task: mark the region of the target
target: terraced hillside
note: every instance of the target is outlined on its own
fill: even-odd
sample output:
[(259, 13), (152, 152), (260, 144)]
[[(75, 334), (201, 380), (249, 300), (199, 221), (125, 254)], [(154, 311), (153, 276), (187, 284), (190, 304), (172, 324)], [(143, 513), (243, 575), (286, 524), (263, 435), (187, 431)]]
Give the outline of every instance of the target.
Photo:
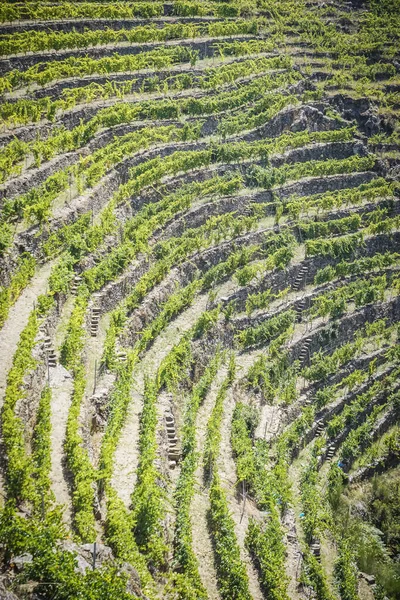
[(40, 600), (263, 600), (395, 600), (400, 598), (400, 347), (400, 127), (400, 0), (342, 1), (290, 0), (156, 1), (4, 2), (0, 5), (0, 142), (0, 395), (1, 423), (0, 598)]

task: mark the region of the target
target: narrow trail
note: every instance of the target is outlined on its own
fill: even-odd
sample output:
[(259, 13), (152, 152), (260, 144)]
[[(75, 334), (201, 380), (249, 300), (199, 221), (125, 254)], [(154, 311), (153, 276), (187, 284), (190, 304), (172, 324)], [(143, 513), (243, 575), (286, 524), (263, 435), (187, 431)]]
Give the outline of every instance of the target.
[(300, 483), (300, 474), (302, 466), (308, 459), (309, 448), (307, 446), (299, 455), (295, 461), (289, 466), (289, 477), (292, 484), (292, 507), (286, 513), (283, 523), (287, 530), (287, 535), (286, 544), (287, 550), (286, 571), (289, 578), (288, 592), (290, 597), (294, 600), (305, 600), (309, 597), (306, 589), (300, 592), (298, 585), (303, 561), (301, 547), (305, 543), (303, 531), (298, 516), (301, 512)]
[(8, 372), (11, 368), (13, 359), (19, 340), (21, 334), (28, 322), (29, 316), (32, 311), (34, 303), (39, 295), (46, 292), (49, 275), (52, 267), (55, 261), (52, 261), (39, 268), (33, 277), (30, 283), (22, 293), (15, 303), (10, 309), (7, 319), (4, 325), (0, 330), (0, 410), (3, 403)]
[(196, 425), (196, 448), (199, 453), (199, 458), (197, 468), (195, 472), (195, 492), (191, 506), (190, 514), (191, 518), (192, 528), (193, 549), (198, 560), (199, 573), (203, 584), (207, 591), (208, 596), (210, 600), (219, 600), (220, 596), (218, 591), (214, 560), (214, 553), (211, 538), (208, 530), (207, 519), (207, 514), (210, 504), (208, 494), (208, 490), (204, 488), (203, 475), (203, 464), (201, 458), (201, 451), (204, 447), (205, 441), (207, 424), (215, 402), (217, 393), (219, 388), (227, 374), (228, 370), (226, 366), (220, 369), (206, 397), (199, 410)]
[(244, 505), (242, 498), (239, 499), (235, 493), (236, 487), (236, 466), (232, 451), (230, 440), (232, 418), (235, 406), (235, 396), (231, 389), (227, 395), (224, 407), (224, 413), (221, 428), (221, 448), (218, 463), (218, 468), (222, 484), (225, 490), (231, 515), (235, 524), (235, 532), (240, 549), (242, 561), (246, 566), (249, 582), (249, 589), (253, 600), (265, 600), (261, 590), (256, 570), (250, 556), (245, 547), (245, 539), (248, 527), (250, 517), (260, 519), (260, 514), (253, 502), (247, 499)]
[[(27, 324), (35, 302), (38, 296), (46, 291), (47, 284), (51, 269), (55, 261), (45, 264), (45, 265), (37, 270), (30, 283), (22, 293), (15, 303), (10, 309), (7, 319), (0, 331), (0, 412), (3, 405), (7, 381), (8, 372), (11, 368), (21, 333)], [(0, 473), (0, 497), (3, 497), (4, 482), (2, 473)]]
[[(164, 528), (167, 544), (170, 549), (170, 559), (173, 560), (173, 545), (176, 519), (176, 515), (174, 493), (181, 469), (180, 461), (173, 468), (169, 468), (168, 451), (169, 447), (164, 418), (165, 414), (175, 407), (173, 395), (165, 390), (158, 394), (156, 407), (157, 413), (157, 422), (156, 441), (158, 450), (155, 462), (158, 470), (164, 480), (167, 508), (165, 512), (164, 524)], [(178, 448), (181, 448), (180, 430), (178, 427), (175, 432), (178, 439)], [(172, 410), (175, 417), (177, 414), (177, 410)], [(180, 421), (176, 418), (175, 425)], [(184, 396), (179, 396), (182, 400)]]
[(302, 564), (302, 553), (297, 531), (296, 523), (295, 508), (289, 508), (286, 512), (282, 520), (282, 523), (286, 531), (286, 549), (287, 553), (286, 562), (286, 571), (289, 581), (287, 591), (291, 600), (306, 600), (307, 596), (304, 592), (299, 591), (299, 579), (301, 574)]
[(101, 317), (96, 337), (91, 337), (89, 332), (86, 339), (85, 354), (86, 385), (84, 398), (82, 404), (79, 418), (82, 437), (88, 450), (90, 459), (94, 468), (98, 468), (98, 464), (100, 456), (101, 444), (104, 433), (104, 427), (94, 426), (94, 422), (100, 422), (95, 420), (97, 410), (93, 401), (93, 395), (96, 394), (106, 399), (110, 397), (111, 392), (115, 379), (115, 374), (106, 370), (102, 371), (100, 367), (107, 330), (110, 320), (110, 315), (107, 313)]
[(64, 507), (63, 514), (64, 520), (68, 525), (71, 521), (71, 501), (68, 483), (65, 476), (63, 443), (65, 439), (66, 427), (73, 389), (73, 380), (69, 372), (61, 365), (57, 365), (55, 369), (51, 369), (50, 376), (51, 400), (51, 471), (50, 476), (52, 484), (52, 489), (55, 496), (56, 502)]
[(275, 436), (279, 428), (283, 416), (283, 412), (282, 407), (278, 405), (265, 404), (260, 407), (260, 421), (255, 431), (255, 437), (258, 438), (264, 439), (268, 441)]
[(237, 352), (235, 353), (236, 371), (236, 375), (237, 375), (236, 379), (240, 379), (244, 377), (247, 373), (249, 369), (254, 363), (264, 352), (260, 348), (252, 351), (248, 352), (247, 351), (242, 353)]
[[(306, 600), (306, 594), (299, 592), (298, 585), (298, 578), (301, 572), (302, 556), (300, 544), (298, 537), (298, 531), (296, 526), (295, 509), (290, 508), (284, 516), (282, 523), (286, 533), (285, 540), (287, 552), (286, 571), (289, 578), (288, 589), (288, 593), (291, 600)], [(255, 433), (256, 437), (264, 438), (268, 440), (277, 432), (282, 415), (282, 407), (275, 405), (269, 405), (267, 404), (261, 407), (260, 422)], [(239, 367), (241, 377), (245, 374), (250, 366), (254, 363), (260, 353), (256, 351), (248, 354), (243, 354), (236, 357), (237, 368)], [(247, 500), (246, 503), (246, 510), (243, 515), (242, 526), (245, 521), (247, 530), (248, 516), (252, 515), (259, 518), (259, 512), (255, 506)], [(243, 502), (238, 502), (237, 498), (233, 498), (233, 502), (230, 508), (240, 507), (240, 515), (239, 522), (242, 517), (243, 509)], [(225, 463), (228, 470), (233, 468), (228, 466), (232, 456), (224, 452)], [(236, 511), (234, 517), (237, 522)], [(227, 429), (224, 427), (223, 432)], [(233, 403), (232, 414), (234, 408)]]
[(94, 338), (88, 332), (87, 336), (85, 348), (86, 376), (86, 382), (85, 397), (87, 398), (91, 396), (95, 387), (99, 387), (100, 385), (99, 369), (108, 327), (109, 326), (110, 316), (109, 314), (104, 314), (100, 320), (97, 334)]
[[(103, 315), (100, 321), (96, 337), (91, 336), (89, 331), (86, 332), (86, 339), (84, 356), (85, 368), (85, 392), (80, 411), (79, 419), (82, 436), (88, 446), (91, 445), (92, 440), (91, 435), (91, 429), (92, 413), (93, 407), (91, 401), (93, 394), (104, 388), (104, 379), (114, 381), (114, 377), (101, 377), (99, 374), (100, 368), (99, 368), (105, 340), (107, 327), (109, 320), (109, 315)], [(92, 463), (96, 463), (92, 455)]]
[[(321, 563), (325, 571), (328, 583), (333, 591), (336, 587), (336, 585), (334, 569), (335, 563), (338, 558), (338, 549), (332, 530), (326, 530), (322, 536), (321, 534)], [(326, 491), (328, 480), (328, 476), (331, 464), (335, 463), (335, 456), (330, 463), (328, 460), (322, 467), (319, 474), (320, 478), (321, 494), (323, 498), (324, 489)], [(373, 590), (370, 589), (370, 594), (360, 595), (361, 600), (368, 600)], [(336, 453), (336, 461), (338, 457)], [(360, 578), (359, 583), (360, 585), (361, 580)]]
[(203, 295), (198, 297), (192, 306), (181, 314), (158, 336), (150, 349), (134, 370), (133, 377), (132, 400), (129, 407), (127, 416), (116, 451), (114, 465), (114, 471), (112, 479), (112, 484), (127, 507), (130, 503), (130, 497), (136, 481), (136, 471), (138, 463), (138, 438), (140, 414), (142, 409), (144, 377), (147, 373), (155, 376), (162, 361), (185, 332), (191, 327), (198, 317), (206, 308), (208, 295)]
[(51, 470), (50, 474), (51, 484), (57, 504), (63, 506), (63, 519), (66, 524), (70, 524), (72, 515), (70, 491), (66, 475), (64, 460), (64, 445), (69, 408), (71, 404), (73, 391), (73, 379), (70, 373), (59, 362), (60, 350), (66, 334), (68, 322), (76, 300), (71, 296), (63, 306), (62, 313), (54, 335), (54, 340), (57, 357), (57, 367), (51, 369), (49, 382), (51, 391), (50, 417), (51, 421)]

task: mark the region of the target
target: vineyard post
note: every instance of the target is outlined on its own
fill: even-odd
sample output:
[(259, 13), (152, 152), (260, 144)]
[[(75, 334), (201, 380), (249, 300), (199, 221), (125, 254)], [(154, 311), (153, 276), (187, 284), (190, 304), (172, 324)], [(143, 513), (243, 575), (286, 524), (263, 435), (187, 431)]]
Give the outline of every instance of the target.
[(94, 374), (94, 386), (93, 393), (95, 393), (97, 384), (97, 359), (95, 359)]
[(302, 231), (301, 233), (301, 227), (298, 225), (297, 227), (299, 239), (301, 244), (302, 242), (303, 244), (304, 239), (303, 241)]
[(268, 422), (268, 417), (266, 420), (264, 431), (264, 439), (266, 439), (267, 432), (269, 431)]
[(95, 541), (93, 545), (93, 562), (92, 566), (93, 570), (94, 571), (96, 567), (96, 563), (97, 547), (97, 542)]

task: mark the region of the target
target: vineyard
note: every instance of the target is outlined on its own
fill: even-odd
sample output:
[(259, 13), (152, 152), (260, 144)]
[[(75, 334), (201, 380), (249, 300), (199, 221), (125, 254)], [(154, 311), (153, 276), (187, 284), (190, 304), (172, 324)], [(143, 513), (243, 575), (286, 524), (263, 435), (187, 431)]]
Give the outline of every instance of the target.
[(0, 3), (0, 599), (10, 600), (399, 600), (400, 584), (400, 0), (160, 0), (8, 1)]

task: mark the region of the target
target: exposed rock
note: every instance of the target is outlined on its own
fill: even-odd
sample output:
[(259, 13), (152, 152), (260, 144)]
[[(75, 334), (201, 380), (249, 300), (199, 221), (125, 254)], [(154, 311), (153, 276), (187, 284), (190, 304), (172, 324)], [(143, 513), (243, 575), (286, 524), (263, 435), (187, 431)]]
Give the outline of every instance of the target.
[(24, 568), (26, 565), (31, 564), (33, 560), (33, 556), (29, 553), (24, 553), (24, 554), (17, 556), (12, 559), (12, 563), (17, 572), (21, 572)]
[[(110, 547), (103, 544), (97, 543), (96, 546), (96, 562), (104, 562), (108, 560), (112, 560), (113, 556), (112, 551)], [(79, 547), (80, 552), (88, 557), (88, 558), (93, 556), (93, 544), (85, 544)]]
[[(70, 553), (75, 554), (77, 563), (76, 572), (83, 574), (89, 569), (93, 568), (93, 558), (94, 544), (88, 544), (78, 545), (73, 542), (64, 540), (60, 543), (59, 547), (63, 550)], [(107, 546), (97, 542), (96, 547), (96, 565), (99, 565), (113, 558), (112, 550)]]
[(92, 409), (92, 428), (97, 431), (104, 429), (105, 425), (106, 425), (109, 412), (108, 399), (108, 390), (99, 390), (91, 396), (90, 401)]
[(18, 600), (18, 597), (13, 593), (7, 590), (3, 583), (3, 582), (0, 581), (0, 600)]
[(368, 136), (372, 136), (380, 132), (380, 122), (379, 118), (375, 115), (371, 114), (365, 124), (365, 129)]
[(144, 600), (146, 600), (147, 597), (142, 593), (140, 583), (140, 578), (138, 573), (130, 563), (124, 563), (122, 567), (123, 572), (127, 574), (128, 576), (127, 588), (127, 592), (132, 594)]
[(374, 585), (375, 583), (375, 576), (373, 575), (362, 572), (360, 572), (360, 577), (364, 579), (369, 585)]
[(368, 516), (368, 510), (365, 504), (361, 501), (360, 501), (353, 505), (352, 506), (352, 512), (354, 515), (364, 519)]

